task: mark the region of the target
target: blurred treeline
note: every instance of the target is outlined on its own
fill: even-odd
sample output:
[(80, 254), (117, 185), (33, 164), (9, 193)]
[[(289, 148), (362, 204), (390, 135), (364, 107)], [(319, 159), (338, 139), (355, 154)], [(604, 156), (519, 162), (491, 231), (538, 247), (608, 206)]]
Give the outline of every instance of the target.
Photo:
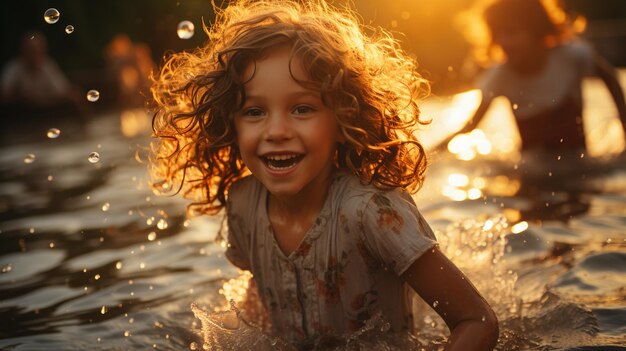
[[(105, 47), (116, 34), (125, 33), (135, 42), (144, 42), (151, 48), (154, 61), (159, 63), (166, 51), (178, 51), (202, 45), (206, 38), (201, 28), (203, 21), (208, 24), (214, 19), (210, 0), (50, 0), (1, 0), (0, 5), (2, 47), (0, 63), (4, 64), (17, 53), (20, 37), (29, 30), (38, 30), (44, 33), (48, 39), (50, 52), (70, 78), (79, 85), (86, 86), (97, 84), (105, 64)], [(459, 31), (453, 23), (456, 14), (470, 5), (472, 0), (351, 0), (354, 7), (366, 23), (381, 26), (396, 33), (407, 49), (416, 56), (423, 74), (433, 82), (434, 93), (447, 93), (467, 87), (468, 79), (457, 73), (468, 54), (468, 47)], [(626, 0), (565, 0), (566, 10), (584, 15), (588, 20), (588, 29), (584, 34), (609, 61), (618, 66), (626, 66), (626, 4)], [(179, 39), (176, 34), (177, 24), (183, 20), (191, 20), (196, 26), (196, 32), (193, 38), (186, 40)], [(51, 25), (44, 22), (42, 13), (50, 7), (57, 8), (61, 14), (59, 22)], [(76, 29), (71, 35), (65, 32), (66, 25), (73, 25)]]

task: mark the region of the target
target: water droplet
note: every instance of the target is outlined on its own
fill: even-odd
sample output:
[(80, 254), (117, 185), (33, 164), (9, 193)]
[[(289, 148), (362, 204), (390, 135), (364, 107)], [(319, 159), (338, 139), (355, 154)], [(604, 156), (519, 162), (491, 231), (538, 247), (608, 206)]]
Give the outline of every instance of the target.
[(439, 303), (436, 299), (433, 303), (433, 308), (436, 308), (439, 304)]
[(106, 212), (107, 211), (110, 209), (110, 203), (106, 202), (102, 205), (101, 209), (102, 207), (102, 211)]
[(44, 13), (44, 19), (48, 24), (52, 24), (57, 23), (60, 18), (60, 14), (58, 10), (55, 8), (48, 8)]
[(106, 315), (107, 310), (106, 306), (102, 306), (101, 311), (100, 309), (100, 313), (104, 315), (105, 313)]
[(116, 269), (118, 269), (118, 270), (122, 268), (123, 266), (122, 262), (121, 261), (117, 261), (116, 264)]
[(55, 246), (56, 245), (52, 242), (50, 242), (49, 245), (50, 248), (54, 248)]
[(48, 175), (47, 179), (48, 181), (52, 181), (53, 180), (53, 176), (52, 175)]
[(168, 224), (164, 219), (160, 219), (157, 224), (157, 228), (161, 230), (168, 228)]
[(75, 28), (74, 27), (73, 25), (68, 25), (65, 27), (65, 31), (68, 35), (69, 34), (73, 33)]
[(141, 262), (140, 265), (140, 269), (144, 269), (146, 266), (147, 265), (143, 262)]
[(98, 90), (91, 89), (93, 90), (89, 90), (87, 94), (87, 100), (91, 102), (95, 102), (99, 100), (100, 94)]
[(35, 160), (36, 156), (33, 154), (28, 154), (24, 159), (24, 163), (29, 164), (33, 163)]
[(152, 217), (147, 218), (146, 223), (148, 225), (152, 225), (155, 219), (155, 218), (151, 216)]
[(94, 277), (95, 280), (98, 280), (102, 277), (98, 274), (96, 274)]
[(191, 21), (185, 20), (186, 21), (181, 21), (178, 25), (177, 30), (177, 34), (179, 38), (184, 39), (190, 39), (194, 34), (195, 27), (194, 25)]
[(129, 322), (129, 324), (135, 323), (134, 322), (134, 318), (130, 318), (128, 322)]
[(99, 162), (100, 158), (100, 154), (97, 152), (91, 152), (88, 157), (88, 161), (91, 163), (95, 163)]
[(32, 235), (33, 234), (35, 233), (35, 228), (30, 228), (29, 231)]
[(11, 271), (12, 269), (12, 265), (10, 264), (6, 264), (8, 265), (3, 266), (1, 270), (2, 273), (7, 273)]
[(183, 226), (186, 228), (190, 226), (190, 222), (189, 220), (185, 220), (183, 223)]
[(131, 335), (130, 332), (131, 331), (126, 330), (125, 332), (124, 330), (124, 335), (125, 337), (129, 337)]
[(154, 241), (156, 238), (156, 233), (154, 232), (150, 232), (148, 235), (148, 240), (150, 241)]
[(61, 131), (57, 128), (50, 128), (47, 132), (47, 137), (51, 139), (53, 139), (57, 138), (60, 134)]
[(198, 344), (195, 342), (191, 342), (189, 347), (191, 351), (192, 350), (197, 350), (198, 348)]
[(484, 316), (482, 316), (481, 321), (484, 322), (486, 321), (486, 317)]
[(513, 110), (517, 110), (519, 106), (517, 105), (519, 104), (513, 104), (512, 106)]
[(581, 153), (580, 156), (581, 159), (584, 158), (585, 154), (584, 156), (584, 153)]

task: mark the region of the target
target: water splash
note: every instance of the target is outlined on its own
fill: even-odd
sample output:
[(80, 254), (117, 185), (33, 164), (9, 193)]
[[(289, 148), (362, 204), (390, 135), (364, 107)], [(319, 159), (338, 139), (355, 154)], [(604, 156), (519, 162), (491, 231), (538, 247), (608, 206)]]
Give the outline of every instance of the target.
[[(585, 307), (568, 301), (549, 288), (529, 294), (516, 287), (518, 275), (508, 268), (506, 258), (508, 250), (507, 238), (514, 230), (502, 215), (478, 220), (464, 220), (448, 226), (445, 231), (437, 233), (441, 249), (470, 279), (491, 305), (499, 319), (501, 334), (496, 350), (540, 349), (576, 346), (583, 344), (591, 345), (598, 330), (598, 324), (593, 314)], [(254, 287), (250, 283), (251, 273), (245, 272), (238, 277), (225, 282), (219, 292), (232, 304), (228, 306), (214, 308), (213, 312), (207, 311), (194, 304), (191, 309), (202, 322), (202, 333), (205, 349), (272, 350), (292, 350), (302, 348), (317, 350), (439, 350), (443, 348), (449, 332), (443, 320), (435, 311), (442, 302), (438, 301), (429, 306), (416, 296), (414, 307), (416, 334), (398, 334), (389, 330), (389, 326), (379, 314), (369, 320), (361, 330), (350, 335), (326, 336), (306, 341), (301, 345), (291, 345), (287, 342), (270, 334), (271, 327)]]

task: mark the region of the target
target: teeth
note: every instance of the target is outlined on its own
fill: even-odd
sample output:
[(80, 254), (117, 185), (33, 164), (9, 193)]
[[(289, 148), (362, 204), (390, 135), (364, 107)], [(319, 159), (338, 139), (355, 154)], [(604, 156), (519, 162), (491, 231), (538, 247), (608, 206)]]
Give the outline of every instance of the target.
[(275, 155), (267, 156), (267, 159), (272, 160), (286, 160), (299, 157), (297, 156), (299, 155), (292, 154), (294, 155)]

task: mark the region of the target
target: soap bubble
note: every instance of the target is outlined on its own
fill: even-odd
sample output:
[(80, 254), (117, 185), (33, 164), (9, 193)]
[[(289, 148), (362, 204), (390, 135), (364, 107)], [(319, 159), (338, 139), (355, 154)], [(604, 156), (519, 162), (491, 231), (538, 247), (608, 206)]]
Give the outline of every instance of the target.
[(65, 28), (65, 32), (68, 34), (70, 34), (74, 32), (74, 26), (72, 25), (67, 25)]
[(89, 90), (87, 94), (87, 100), (91, 102), (95, 102), (99, 100), (100, 94), (98, 90), (92, 90)]
[(186, 21), (181, 21), (178, 25), (177, 30), (177, 34), (179, 38), (184, 39), (190, 39), (194, 34), (195, 27), (194, 25), (191, 21), (185, 20)]
[(95, 163), (99, 162), (100, 158), (100, 156), (98, 152), (91, 152), (88, 157), (88, 161), (91, 163)]
[(24, 158), (24, 163), (29, 164), (33, 163), (34, 162), (36, 157), (33, 153), (29, 154)]
[(54, 8), (48, 8), (44, 13), (44, 19), (48, 24), (52, 24), (57, 23), (60, 17), (60, 14), (58, 10)]
[(50, 128), (47, 132), (47, 137), (51, 139), (53, 139), (57, 138), (60, 134), (61, 131), (57, 128)]

